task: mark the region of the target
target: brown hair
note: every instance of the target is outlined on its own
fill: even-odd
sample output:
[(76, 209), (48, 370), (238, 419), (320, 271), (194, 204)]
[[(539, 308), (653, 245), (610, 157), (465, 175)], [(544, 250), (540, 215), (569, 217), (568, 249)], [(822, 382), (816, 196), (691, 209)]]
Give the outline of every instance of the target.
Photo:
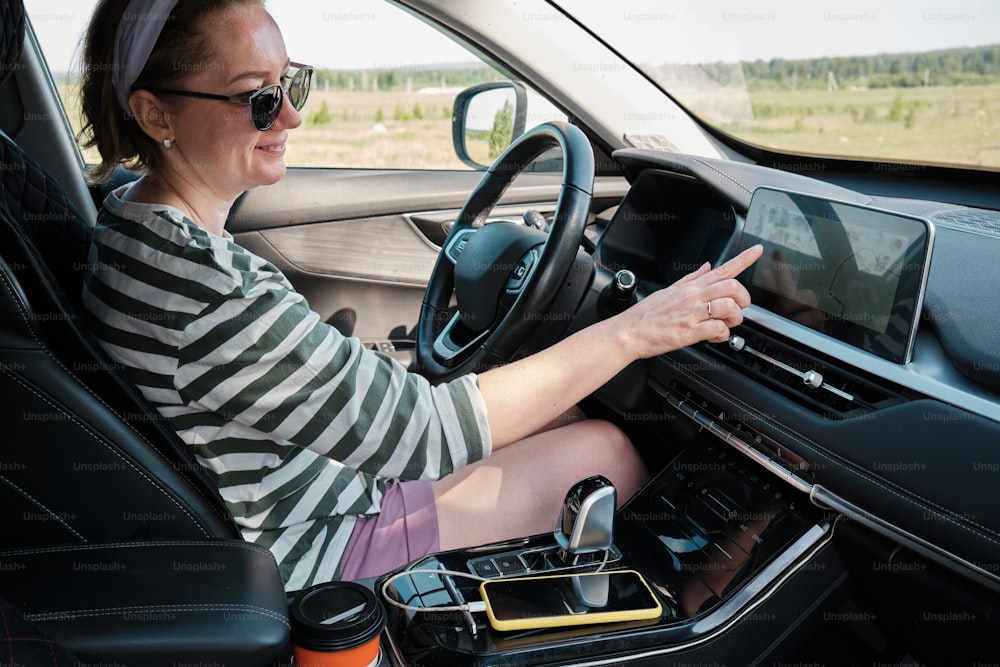
[[(83, 49), (83, 68), (80, 95), (84, 124), (78, 136), (85, 148), (96, 147), (101, 157), (101, 163), (92, 170), (90, 177), (95, 182), (104, 182), (118, 165), (156, 173), (160, 161), (159, 145), (143, 132), (131, 114), (121, 110), (112, 81), (114, 68), (122, 66), (112, 61), (117, 28), (130, 0), (99, 0), (86, 32)], [(200, 28), (209, 14), (242, 4), (263, 6), (263, 0), (179, 0), (166, 21), (147, 62), (132, 88), (176, 86), (185, 74), (205, 66), (212, 55), (208, 41)]]

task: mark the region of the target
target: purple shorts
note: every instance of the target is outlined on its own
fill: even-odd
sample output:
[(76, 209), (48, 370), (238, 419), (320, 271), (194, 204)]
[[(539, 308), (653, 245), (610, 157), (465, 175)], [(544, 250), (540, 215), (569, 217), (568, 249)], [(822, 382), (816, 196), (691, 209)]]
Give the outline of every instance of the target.
[(340, 579), (347, 581), (379, 576), (419, 558), (439, 550), (439, 536), (437, 516), (432, 487), (429, 481), (406, 481), (402, 482), (390, 482), (381, 501), (381, 510), (379, 514), (360, 517), (347, 544), (341, 563)]

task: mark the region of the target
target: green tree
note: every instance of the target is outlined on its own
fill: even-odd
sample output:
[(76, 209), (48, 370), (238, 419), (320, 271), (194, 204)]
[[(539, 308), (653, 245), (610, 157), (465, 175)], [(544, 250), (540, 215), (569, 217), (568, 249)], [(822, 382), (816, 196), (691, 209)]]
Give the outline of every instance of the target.
[(508, 100), (505, 100), (502, 108), (496, 112), (488, 140), (488, 154), (491, 161), (500, 155), (510, 144), (513, 138), (514, 123), (513, 116), (513, 110)]
[(904, 103), (902, 93), (897, 93), (894, 99), (887, 118), (891, 121), (899, 121), (903, 119), (904, 109)]
[(318, 110), (309, 116), (308, 122), (312, 125), (320, 125), (328, 123), (333, 120), (333, 115), (328, 105), (327, 101), (324, 100)]
[(411, 120), (411, 116), (402, 105), (401, 103), (397, 103), (393, 115), (393, 119), (398, 122), (406, 122)]

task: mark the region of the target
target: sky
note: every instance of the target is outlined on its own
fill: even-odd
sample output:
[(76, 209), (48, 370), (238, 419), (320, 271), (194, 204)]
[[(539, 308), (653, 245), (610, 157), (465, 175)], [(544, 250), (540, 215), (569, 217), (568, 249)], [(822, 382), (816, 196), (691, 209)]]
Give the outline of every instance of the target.
[(619, 45), (633, 60), (654, 64), (671, 63), (697, 63), (782, 58), (789, 59), (922, 51), (1000, 43), (1000, 3), (995, 0), (616, 0), (610, 3), (592, 0), (554, 0)]
[[(411, 17), (379, 0), (267, 0), (266, 6), (282, 29), (289, 54), (293, 60), (318, 66), (348, 69), (373, 68), (391, 68), (413, 63), (416, 56), (423, 63), (468, 62), (472, 59), (467, 52), (433, 30), (418, 23)], [(70, 70), (85, 25), (97, 0), (24, 0), (51, 68), (56, 71)], [(421, 39), (420, 54), (413, 53), (414, 30), (420, 30), (428, 39)], [(380, 53), (373, 55), (369, 46), (374, 43), (388, 44), (389, 48), (383, 46)], [(385, 35), (399, 35), (394, 39), (385, 39)]]
[[(583, 17), (625, 47), (629, 55), (640, 62), (702, 62), (851, 55), (929, 50), (1000, 43), (1000, 2), (990, 0), (720, 0), (556, 0), (568, 10)], [(414, 28), (415, 20), (380, 0), (268, 0), (267, 6), (283, 30), (291, 58), (321, 67), (390, 69), (410, 65), (471, 61), (469, 54), (425, 26)], [(82, 31), (96, 0), (24, 0), (53, 71), (69, 70)], [(516, 0), (475, 0), (484, 4), (500, 1), (517, 4)], [(380, 52), (373, 54), (370, 45), (379, 42)]]

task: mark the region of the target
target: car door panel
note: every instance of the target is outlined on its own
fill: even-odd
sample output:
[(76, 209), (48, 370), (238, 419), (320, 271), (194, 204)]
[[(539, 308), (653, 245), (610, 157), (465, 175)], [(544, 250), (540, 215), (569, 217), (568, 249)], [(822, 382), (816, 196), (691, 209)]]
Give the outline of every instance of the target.
[(412, 225), (404, 216), (395, 215), (373, 218), (344, 220), (260, 231), (261, 236), (280, 254), (303, 271), (315, 274), (423, 286), (437, 256), (437, 251)]

